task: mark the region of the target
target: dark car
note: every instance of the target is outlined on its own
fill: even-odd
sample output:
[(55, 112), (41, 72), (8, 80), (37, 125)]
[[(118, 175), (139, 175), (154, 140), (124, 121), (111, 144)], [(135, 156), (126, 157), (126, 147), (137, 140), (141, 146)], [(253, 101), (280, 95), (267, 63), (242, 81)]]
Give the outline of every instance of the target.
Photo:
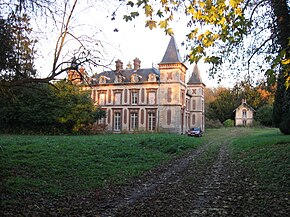
[(189, 131), (188, 129), (187, 135), (190, 136), (202, 137), (203, 132), (202, 131), (200, 127), (193, 127), (195, 128), (191, 128)]

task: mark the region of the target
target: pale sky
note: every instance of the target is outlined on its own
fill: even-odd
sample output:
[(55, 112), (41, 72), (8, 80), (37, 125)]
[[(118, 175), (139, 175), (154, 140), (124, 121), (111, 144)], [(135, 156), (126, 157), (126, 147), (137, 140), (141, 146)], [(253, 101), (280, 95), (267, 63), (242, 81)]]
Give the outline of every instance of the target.
[[(163, 30), (157, 29), (151, 30), (145, 27), (144, 15), (141, 15), (140, 18), (130, 22), (126, 22), (122, 19), (123, 15), (123, 11), (119, 11), (118, 15), (114, 21), (111, 20), (112, 9), (112, 5), (108, 5), (104, 7), (86, 7), (88, 6), (80, 3), (76, 12), (73, 22), (74, 30), (75, 34), (85, 34), (89, 36), (91, 35), (102, 42), (105, 50), (101, 64), (107, 64), (113, 60), (111, 68), (115, 69), (114, 65), (116, 60), (119, 59), (123, 61), (124, 67), (136, 57), (138, 57), (141, 61), (141, 68), (151, 68), (153, 63), (156, 66), (162, 59), (170, 39), (170, 36), (166, 35)], [(56, 28), (54, 27), (49, 28), (50, 25), (46, 24), (45, 28), (43, 29), (44, 33), (39, 33), (39, 41), (38, 50), (40, 51), (36, 61), (35, 62), (37, 69), (42, 72), (41, 75), (46, 76), (49, 72), (52, 65), (53, 56), (53, 52), (56, 42), (58, 32)], [(182, 57), (188, 53), (181, 44), (185, 39), (187, 33), (186, 24), (184, 21), (177, 20), (172, 25), (175, 32), (174, 36)], [(208, 77), (208, 68), (203, 64), (198, 64), (203, 82), (208, 86), (212, 87), (218, 85), (217, 80), (210, 80)], [(187, 63), (186, 64), (188, 68), (187, 75), (189, 77), (194, 66)], [(230, 80), (225, 80), (220, 85), (230, 86)], [(90, 73), (99, 73), (104, 69), (101, 67)], [(118, 32), (113, 31), (117, 28)]]

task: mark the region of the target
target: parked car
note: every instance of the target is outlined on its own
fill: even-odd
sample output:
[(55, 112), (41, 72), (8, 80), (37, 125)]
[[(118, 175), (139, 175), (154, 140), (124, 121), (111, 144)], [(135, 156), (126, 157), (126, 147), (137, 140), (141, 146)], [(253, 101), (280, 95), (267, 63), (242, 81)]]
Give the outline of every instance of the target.
[(191, 128), (189, 131), (188, 129), (187, 135), (190, 136), (202, 137), (203, 132), (202, 131), (200, 127), (193, 127), (195, 128)]

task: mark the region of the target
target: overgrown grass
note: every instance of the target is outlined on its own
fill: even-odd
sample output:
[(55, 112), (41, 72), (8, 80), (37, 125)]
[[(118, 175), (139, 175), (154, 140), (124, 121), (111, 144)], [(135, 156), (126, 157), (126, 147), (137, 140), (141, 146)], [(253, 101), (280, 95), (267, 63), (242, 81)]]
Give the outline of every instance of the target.
[(290, 184), (289, 180), (290, 176), (290, 136), (286, 136), (280, 133), (278, 129), (252, 129), (251, 133), (245, 137), (240, 137), (236, 139), (232, 142), (232, 146), (235, 159), (239, 162), (245, 167), (251, 169), (248, 171), (253, 171), (253, 177), (259, 182), (259, 187), (265, 190), (268, 190), (272, 192), (279, 191), (289, 192), (289, 188)]
[(0, 169), (2, 182), (0, 191), (10, 193), (31, 193), (57, 195), (72, 193), (83, 193), (96, 188), (102, 187), (108, 184), (117, 184), (124, 183), (128, 178), (137, 176), (154, 167), (190, 149), (194, 149), (203, 142), (201, 139), (178, 135), (170, 134), (114, 134), (110, 135), (84, 136), (30, 136), (0, 135), (0, 154), (1, 162)]

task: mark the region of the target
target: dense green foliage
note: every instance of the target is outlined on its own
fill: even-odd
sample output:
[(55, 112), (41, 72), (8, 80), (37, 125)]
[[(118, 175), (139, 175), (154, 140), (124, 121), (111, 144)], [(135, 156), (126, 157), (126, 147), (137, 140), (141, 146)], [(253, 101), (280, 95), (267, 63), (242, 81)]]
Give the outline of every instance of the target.
[(35, 71), (33, 62), (35, 53), (34, 48), (36, 41), (30, 38), (30, 34), (32, 30), (30, 27), (29, 20), (27, 14), (17, 15), (12, 12), (8, 17), (4, 19), (0, 13), (0, 41), (1, 45), (0, 50), (0, 88), (2, 82), (23, 79), (25, 79), (35, 75), (36, 71)]
[(162, 162), (166, 161), (173, 157), (181, 154), (188, 150), (196, 148), (203, 140), (180, 135), (166, 134), (113, 134), (111, 135), (83, 136), (22, 136), (0, 135), (0, 146), (1, 172), (4, 183), (2, 183), (3, 190), (13, 193), (29, 193), (33, 192), (55, 194), (60, 194), (74, 192), (80, 193), (113, 183), (124, 183), (128, 178), (142, 174), (147, 170), (158, 165)]
[(260, 124), (261, 124), (265, 126), (272, 126), (273, 118), (272, 120), (273, 114), (273, 106), (269, 105), (268, 106), (267, 104), (259, 108), (256, 112), (256, 117), (255, 115), (256, 120), (260, 122)]
[(47, 84), (28, 85), (0, 90), (0, 130), (5, 132), (46, 133), (54, 134), (63, 133), (71, 133), (80, 130), (82, 126), (95, 121), (99, 118), (101, 110), (101, 116), (104, 115), (100, 108), (95, 109), (89, 94), (86, 92), (80, 91), (78, 87), (72, 85), (64, 81), (62, 81), (55, 84), (55, 88)]
[(231, 119), (227, 119), (227, 120), (223, 122), (223, 126), (228, 127), (234, 127), (235, 122), (233, 122), (235, 121)]

